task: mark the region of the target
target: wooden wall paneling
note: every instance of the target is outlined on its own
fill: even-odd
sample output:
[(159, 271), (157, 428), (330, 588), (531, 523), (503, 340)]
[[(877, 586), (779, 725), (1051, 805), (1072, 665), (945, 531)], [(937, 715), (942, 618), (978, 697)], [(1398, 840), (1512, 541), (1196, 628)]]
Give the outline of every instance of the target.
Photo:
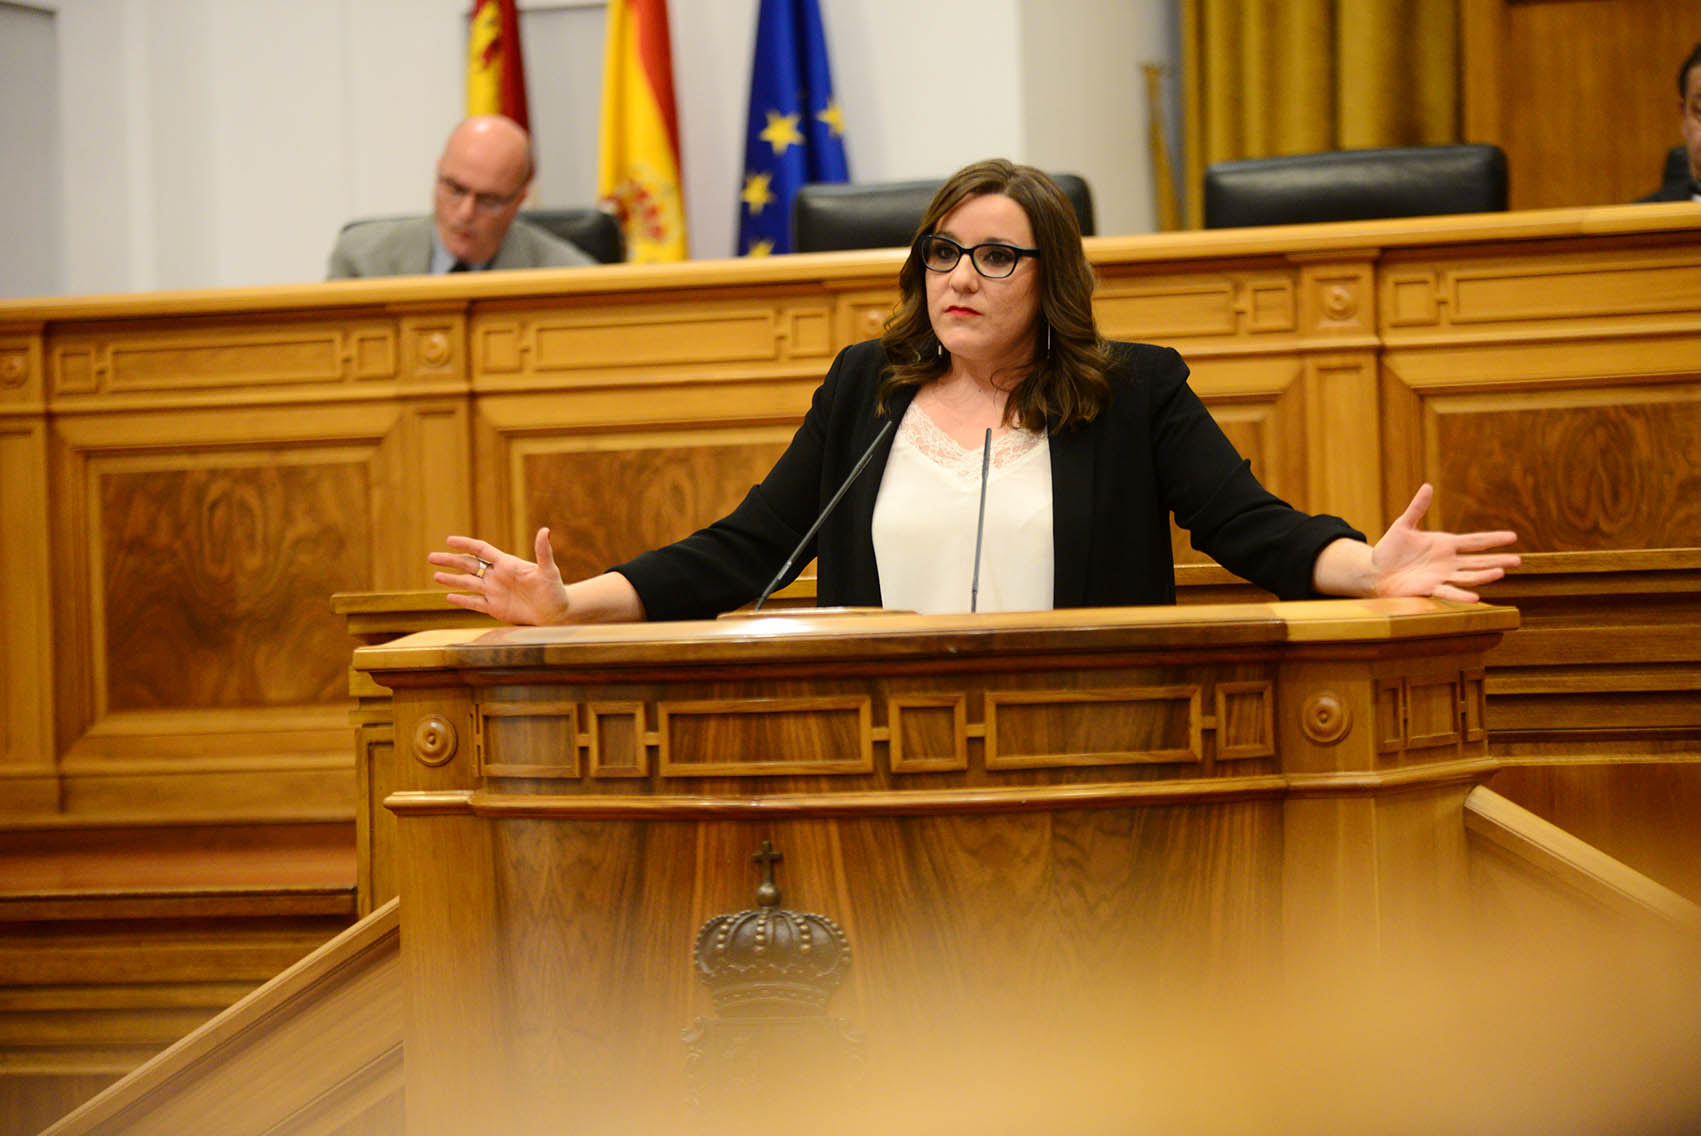
[(1520, 608), (1522, 623), (1489, 657), (1489, 719), (1493, 749), (1504, 767), (1489, 783), (1499, 793), (1691, 899), (1701, 898), (1701, 850), (1690, 804), (1701, 788), (1701, 549), (1542, 553), (1530, 555), (1521, 571), (1497, 586), (1497, 597)]
[(1521, 569), (1497, 585), (1500, 596), (1520, 609), (1524, 622), (1490, 655), (1490, 724), (1500, 759), (1511, 764), (1630, 759), (1630, 754), (1675, 758), (1701, 756), (1701, 702), (1695, 695), (1701, 670), (1701, 548), (1530, 554)]
[(1676, 68), (1701, 34), (1701, 2), (1690, 0), (1464, 0), (1461, 28), (1466, 141), (1495, 142), (1507, 152), (1511, 209), (1629, 203), (1660, 186), (1665, 152), (1681, 141)]
[(1376, 359), (1373, 351), (1315, 354), (1305, 356), (1306, 470), (1305, 510), (1338, 514), (1373, 540), (1379, 537), (1385, 526), (1380, 468), (1381, 443)]
[(6, 1078), (6, 1090), (0, 1093), (0, 1132), (10, 1136), (33, 1136), (111, 1084), (116, 1078), (109, 1074), (20, 1074)]
[[(1696, 407), (1696, 320), (1701, 314), (1701, 249), (1685, 241), (1657, 248), (1630, 241), (1587, 253), (1561, 245), (1538, 257), (1507, 246), (1465, 250), (1447, 260), (1401, 253), (1388, 256), (1380, 283), (1384, 410), (1389, 481), (1417, 476), (1436, 482), (1439, 492), (1431, 523), (1457, 529), (1510, 527), (1528, 551), (1673, 547), (1701, 545), (1701, 516), (1691, 507), (1693, 471), (1701, 466), (1701, 424)], [(1649, 454), (1669, 455), (1670, 460), (1648, 462)]]
[(394, 902), (275, 973), (276, 977), (46, 1130), (56, 1136), (201, 1132), (395, 1136), (401, 1132), (403, 989), (399, 973), (399, 919)]
[[(1289, 264), (1262, 261), (1214, 263), (1205, 273), (1180, 265), (1141, 266), (1139, 272), (1105, 265), (1093, 303), (1104, 337), (1174, 346), (1190, 364), (1190, 384), (1263, 483), (1285, 499), (1298, 502), (1309, 499), (1314, 486), (1307, 472), (1309, 425), (1300, 346), (1302, 302), (1298, 272)], [(1171, 550), (1178, 564), (1210, 563), (1171, 519)]]
[[(59, 801), (52, 707), (55, 686), (51, 602), (56, 580), (52, 550), (47, 471), (47, 429), (44, 419), (38, 414), (11, 414), (9, 404), (0, 403), (0, 538), (0, 546), (12, 551), (19, 568), (0, 576), (0, 714), (5, 724), (0, 730), (0, 814), (56, 811)], [(5, 383), (6, 362), (21, 356), (0, 356), (0, 384)]]
[(778, 288), (704, 294), (659, 292), (642, 298), (616, 297), (540, 306), (536, 303), (488, 303), (475, 308), (470, 328), (474, 385), (481, 392), (539, 389), (563, 390), (619, 384), (628, 388), (685, 381), (795, 373), (804, 367), (821, 376), (839, 345), (835, 339), (836, 307), (831, 296), (818, 289)]
[(331, 891), (297, 888), (287, 897), (237, 889), (203, 889), (197, 894), (166, 894), (157, 884), (152, 894), (10, 895), (0, 899), (0, 1097), (35, 1113), (35, 1127), (2, 1129), (8, 1133), (34, 1132), (182, 1038), (347, 926), (353, 900), (345, 888)]
[[(1260, 463), (1257, 447), (1245, 451), (1257, 474), (1278, 495), (1310, 510), (1337, 513), (1368, 529), (1380, 526), (1381, 510), (1376, 484), (1361, 474), (1368, 454), (1375, 469), (1376, 431), (1364, 429), (1366, 412), (1374, 423), (1377, 395), (1371, 363), (1377, 343), (1372, 262), (1363, 252), (1349, 253), (1295, 253), (1259, 261), (1224, 261), (1201, 272), (1196, 265), (1172, 275), (1145, 265), (1137, 274), (1106, 266), (1094, 304), (1105, 336), (1174, 345), (1194, 367), (1194, 388), (1215, 414), (1231, 392), (1244, 395), (1246, 376), (1257, 360), (1269, 390), (1297, 364), (1305, 377), (1300, 396), (1274, 404), (1280, 423), (1264, 440), (1284, 439), (1285, 460)], [(1242, 372), (1235, 387), (1219, 388), (1217, 376), (1228, 363)], [(1201, 559), (1176, 538), (1177, 559), (1192, 563)], [(1224, 411), (1225, 428), (1237, 416)], [(1230, 431), (1232, 441), (1252, 442)]]
[(324, 407), (61, 417), (54, 440), (56, 481), (77, 524), (61, 532), (56, 554), (66, 583), (56, 599), (62, 624), (56, 646), (80, 685), (63, 693), (59, 711), (69, 810), (91, 813), (162, 810), (164, 815), (349, 815), (354, 785), (346, 764), (345, 634), (327, 602), (328, 594), (412, 579), (418, 567), (401, 553), (420, 538), (397, 540), (392, 524), (413, 510), (396, 504), (409, 493), (407, 417), (384, 403)]
[(1379, 479), (1379, 396), (1376, 372), (1377, 328), (1374, 264), (1370, 258), (1346, 258), (1338, 255), (1295, 257), (1299, 267), (1300, 324), (1313, 349), (1304, 354), (1306, 373), (1306, 509), (1339, 515), (1374, 539), (1384, 528)]
[(432, 399), (404, 404), (404, 418), (397, 426), (399, 447), (384, 472), (389, 480), (379, 498), (386, 539), (379, 541), (374, 550), (384, 558), (376, 573), (401, 590), (430, 580), (426, 554), (441, 548), (445, 534), (469, 532), (473, 527), (473, 489), (472, 428), (467, 400), (450, 401)]
[[(1701, 810), (1701, 755), (1694, 747), (1667, 755), (1633, 756), (1509, 765), (1487, 783), (1492, 789), (1603, 852), (1692, 900), (1701, 904), (1701, 836), (1692, 820)], [(1690, 700), (1701, 700), (1693, 691)]]
[(683, 537), (732, 510), (768, 471), (792, 438), (794, 422), (769, 427), (709, 430), (649, 429), (640, 434), (515, 440), (508, 451), (519, 499), (510, 505), (515, 543), (522, 543), (520, 534), (550, 523), (560, 565), (570, 579), (593, 575), (640, 552)]
[[(878, 286), (844, 289), (835, 292), (835, 342), (841, 346), (881, 337), (887, 320), (895, 308), (899, 298), (895, 284), (883, 282)], [(896, 281), (895, 269), (888, 279)]]
[[(1626, 345), (1579, 344), (1387, 355), (1385, 377), (1408, 393), (1399, 400), (1418, 413), (1390, 431), (1407, 433), (1401, 464), (1421, 448), (1422, 475), (1440, 491), (1429, 523), (1450, 529), (1509, 528), (1520, 534), (1520, 550), (1534, 552), (1586, 551), (1607, 548), (1683, 548), (1701, 546), (1701, 508), (1696, 496), (1701, 459), (1701, 390), (1684, 363), (1626, 375)], [(1669, 454), (1669, 460), (1648, 462), (1651, 454)]]
[[(475, 314), (477, 413), (480, 525), (518, 549), (529, 549), (536, 526), (550, 524), (558, 562), (568, 579), (591, 575), (649, 548), (678, 538), (730, 511), (784, 450), (837, 346), (832, 337), (836, 316), (828, 297), (805, 299), (781, 292), (744, 299), (580, 307), (569, 311), (505, 308)], [(619, 387), (611, 386), (611, 369), (619, 367)], [(591, 339), (601, 345), (592, 353), (583, 349)]]

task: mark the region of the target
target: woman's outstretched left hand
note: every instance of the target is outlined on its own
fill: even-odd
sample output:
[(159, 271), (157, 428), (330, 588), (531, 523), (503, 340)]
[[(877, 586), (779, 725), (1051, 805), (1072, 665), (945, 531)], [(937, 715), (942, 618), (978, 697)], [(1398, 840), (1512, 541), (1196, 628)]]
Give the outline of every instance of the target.
[(1509, 570), (1522, 562), (1516, 553), (1491, 553), (1486, 551), (1516, 542), (1516, 533), (1506, 530), (1459, 533), (1425, 531), (1418, 527), (1433, 500), (1434, 488), (1428, 483), (1421, 486), (1403, 513), (1370, 550), (1371, 594), (1379, 596), (1427, 596), (1461, 602), (1476, 602), (1479, 597), (1472, 589), (1501, 578)]

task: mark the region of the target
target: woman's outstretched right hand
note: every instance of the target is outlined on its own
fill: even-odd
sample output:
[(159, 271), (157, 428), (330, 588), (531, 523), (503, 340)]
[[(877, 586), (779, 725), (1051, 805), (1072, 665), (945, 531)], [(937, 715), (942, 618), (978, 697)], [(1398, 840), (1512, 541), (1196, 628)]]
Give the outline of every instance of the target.
[(427, 561), (445, 571), (434, 572), (433, 581), (451, 589), (448, 600), (460, 607), (481, 612), (505, 623), (531, 625), (562, 624), (570, 619), (567, 591), (554, 559), (547, 528), (539, 528), (534, 541), (535, 562), (523, 560), (481, 540), (452, 534), (445, 540), (451, 551), (430, 553)]

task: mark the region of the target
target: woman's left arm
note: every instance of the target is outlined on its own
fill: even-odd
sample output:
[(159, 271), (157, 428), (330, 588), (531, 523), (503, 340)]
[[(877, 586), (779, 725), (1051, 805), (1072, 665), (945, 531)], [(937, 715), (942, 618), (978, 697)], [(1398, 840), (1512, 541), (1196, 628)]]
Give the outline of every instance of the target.
[(1317, 557), (1313, 570), (1313, 588), (1321, 594), (1347, 596), (1428, 596), (1461, 602), (1476, 602), (1479, 597), (1470, 589), (1498, 579), (1521, 562), (1518, 554), (1485, 552), (1516, 541), (1516, 533), (1502, 530), (1459, 534), (1419, 530), (1418, 526), (1433, 499), (1433, 487), (1423, 484), (1403, 513), (1374, 546), (1343, 538), (1327, 545)]

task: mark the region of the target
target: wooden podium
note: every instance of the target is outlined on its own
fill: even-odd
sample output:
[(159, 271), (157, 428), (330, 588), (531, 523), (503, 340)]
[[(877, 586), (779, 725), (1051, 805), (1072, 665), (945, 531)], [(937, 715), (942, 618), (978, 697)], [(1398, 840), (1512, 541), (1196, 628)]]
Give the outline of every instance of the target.
[[(1414, 944), (1414, 932), (1463, 918), (1469, 883), (1463, 800), (1495, 768), (1485, 749), (1483, 653), (1518, 622), (1514, 609), (1414, 599), (941, 617), (809, 612), (671, 625), (428, 631), (356, 651), (355, 667), (394, 691), (397, 858), (405, 981), (408, 1132), (659, 1131), (691, 1127), (688, 1030), (717, 1020), (692, 954), (706, 920), (756, 907), (764, 841), (778, 852), (779, 907), (826, 918), (844, 930), (852, 963), (824, 1013), (855, 1039), (855, 1107), (795, 1122), (860, 1129), (938, 1108), (963, 1123), (981, 1106), (1008, 1109), (1001, 1088), (1062, 1071), (1044, 1059), (1070, 1050), (1069, 1086), (1027, 1087), (1021, 1100), (1089, 1099), (1160, 1021), (1176, 1022), (1320, 960), (1336, 975), (1374, 967)], [(745, 1082), (755, 1111), (794, 1088), (757, 1069)]]

